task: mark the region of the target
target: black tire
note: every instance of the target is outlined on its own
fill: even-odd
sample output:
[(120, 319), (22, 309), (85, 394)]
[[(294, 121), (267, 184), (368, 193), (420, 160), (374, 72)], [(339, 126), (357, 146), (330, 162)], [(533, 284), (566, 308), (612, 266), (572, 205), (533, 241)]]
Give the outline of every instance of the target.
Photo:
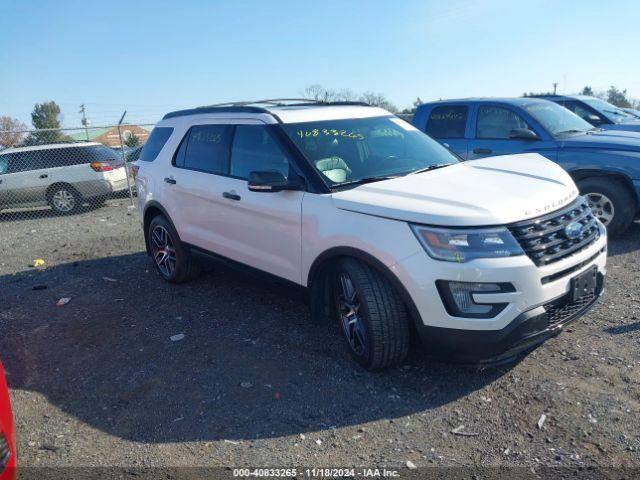
[(77, 212), (82, 206), (83, 202), (83, 198), (73, 186), (66, 184), (60, 184), (50, 187), (47, 193), (47, 202), (54, 211), (60, 214), (67, 215)]
[[(181, 242), (177, 233), (169, 221), (162, 215), (157, 215), (150, 222), (147, 236), (149, 245), (149, 251), (156, 270), (164, 280), (173, 283), (182, 283), (197, 277), (201, 273), (200, 265), (195, 261), (188, 248)], [(164, 242), (163, 231), (166, 232), (166, 242)], [(173, 261), (171, 254), (173, 249)], [(161, 261), (163, 257), (165, 261)]]
[[(351, 355), (363, 368), (370, 370), (382, 369), (402, 362), (408, 353), (410, 341), (408, 315), (405, 307), (399, 295), (384, 276), (368, 265), (352, 258), (344, 258), (337, 263), (333, 280), (333, 300), (335, 305), (336, 317), (343, 337)], [(344, 300), (346, 296), (342, 281), (347, 276), (355, 290), (350, 305)], [(352, 332), (358, 331), (361, 335), (347, 333), (347, 328), (353, 328)], [(356, 322), (346, 324), (354, 319)], [(347, 311), (353, 314), (347, 316)]]
[[(609, 199), (613, 207), (613, 216), (607, 224), (607, 230), (610, 235), (615, 235), (623, 233), (632, 223), (635, 215), (636, 207), (635, 201), (631, 194), (623, 183), (617, 179), (602, 177), (589, 177), (578, 182), (578, 186), (581, 194), (585, 196), (588, 200), (593, 199), (597, 200), (597, 195), (604, 195), (605, 199)], [(598, 218), (602, 218), (602, 215), (608, 215), (607, 211), (599, 211), (594, 207), (594, 213)]]

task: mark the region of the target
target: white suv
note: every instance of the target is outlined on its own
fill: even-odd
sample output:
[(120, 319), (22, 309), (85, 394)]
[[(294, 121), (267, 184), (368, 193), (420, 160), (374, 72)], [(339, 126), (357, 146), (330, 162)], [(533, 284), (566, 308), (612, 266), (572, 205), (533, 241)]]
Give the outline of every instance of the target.
[(198, 273), (197, 253), (211, 254), (243, 264), (307, 289), (313, 318), (335, 317), (352, 355), (364, 368), (381, 368), (404, 360), (411, 335), (418, 334), (431, 353), (466, 363), (492, 363), (507, 360), (558, 333), (564, 325), (585, 313), (602, 294), (606, 261), (606, 230), (594, 217), (565, 170), (536, 154), (505, 156), (462, 162), (439, 143), (385, 110), (361, 104), (266, 101), (249, 104), (230, 104), (169, 113), (154, 129), (135, 168), (140, 211), (148, 250), (161, 276), (172, 282), (183, 282)]
[(61, 214), (73, 213), (86, 202), (94, 204), (115, 193), (127, 191), (127, 179), (122, 160), (118, 160), (116, 152), (99, 143), (88, 142), (86, 143), (70, 143), (42, 145), (7, 149), (0, 151), (0, 209), (38, 207), (49, 205), (54, 210)]

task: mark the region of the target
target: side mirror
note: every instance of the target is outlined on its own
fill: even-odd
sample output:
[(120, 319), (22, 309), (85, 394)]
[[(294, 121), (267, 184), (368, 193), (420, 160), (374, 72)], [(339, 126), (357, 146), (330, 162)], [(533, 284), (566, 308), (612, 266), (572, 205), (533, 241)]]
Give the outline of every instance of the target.
[(534, 140), (539, 140), (540, 138), (535, 132), (529, 129), (523, 128), (519, 128), (511, 130), (509, 138), (511, 139)]
[(599, 125), (602, 123), (602, 119), (597, 115), (593, 114), (589, 114), (583, 119), (595, 126)]
[(281, 172), (274, 170), (270, 170), (268, 171), (254, 171), (250, 173), (248, 183), (248, 190), (256, 192), (276, 192), (286, 190), (300, 190), (302, 186), (296, 177), (293, 177), (288, 181)]

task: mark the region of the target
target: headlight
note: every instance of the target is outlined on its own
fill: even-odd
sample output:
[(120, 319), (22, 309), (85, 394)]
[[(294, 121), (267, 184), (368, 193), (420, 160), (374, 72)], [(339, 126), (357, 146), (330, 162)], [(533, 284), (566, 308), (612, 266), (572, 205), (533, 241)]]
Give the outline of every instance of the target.
[(491, 258), (524, 255), (523, 251), (518, 243), (506, 228), (468, 229), (457, 229), (439, 228), (411, 225), (413, 231), (429, 255), (433, 258), (439, 260), (463, 263), (478, 258)]

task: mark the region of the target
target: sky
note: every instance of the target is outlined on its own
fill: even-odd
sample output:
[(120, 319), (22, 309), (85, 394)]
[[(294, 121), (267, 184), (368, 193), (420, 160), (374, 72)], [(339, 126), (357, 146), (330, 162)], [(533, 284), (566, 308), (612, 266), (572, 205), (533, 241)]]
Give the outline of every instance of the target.
[(0, 0), (0, 114), (15, 117), (29, 125), (34, 103), (53, 100), (61, 106), (64, 127), (80, 126), (79, 106), (84, 103), (93, 126), (114, 124), (127, 109), (127, 120), (134, 123), (155, 123), (167, 111), (222, 102), (279, 97), (299, 97), (306, 86), (316, 84), (335, 89), (381, 92), (399, 108), (408, 107), (419, 96), (423, 101), (474, 96), (519, 96), (528, 91), (549, 91), (557, 81), (559, 93), (576, 93), (586, 85), (605, 91), (611, 84), (628, 91), (628, 95), (640, 99), (640, 1), (493, 0), (346, 0), (225, 0), (108, 0)]

